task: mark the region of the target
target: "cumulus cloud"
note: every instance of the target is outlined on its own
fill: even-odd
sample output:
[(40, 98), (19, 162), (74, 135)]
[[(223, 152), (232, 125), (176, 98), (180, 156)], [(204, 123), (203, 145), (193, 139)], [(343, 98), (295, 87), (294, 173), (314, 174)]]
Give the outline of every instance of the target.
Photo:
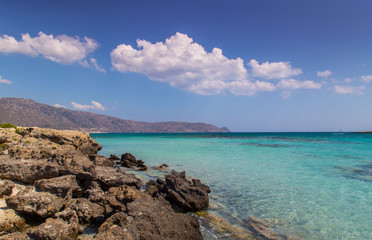
[(334, 87), (334, 91), (338, 94), (353, 94), (362, 95), (364, 93), (365, 87), (363, 86), (351, 86), (339, 85), (335, 85)]
[(9, 85), (12, 84), (12, 81), (8, 80), (4, 78), (3, 79), (1, 75), (0, 77), (0, 83), (9, 84)]
[(361, 76), (361, 80), (364, 82), (368, 83), (372, 82), (372, 75), (367, 75), (365, 76)]
[(91, 101), (91, 105), (85, 105), (79, 104), (75, 102), (71, 102), (71, 104), (74, 109), (85, 110), (105, 110), (104, 106), (103, 106), (99, 103), (95, 101)]
[(293, 79), (281, 79), (277, 85), (278, 88), (285, 89), (290, 89), (292, 90), (301, 88), (310, 89), (318, 89), (322, 87), (322, 85), (321, 83), (317, 83), (313, 81), (308, 80), (304, 81), (300, 81)]
[(317, 76), (320, 77), (325, 77), (326, 78), (332, 74), (333, 73), (329, 70), (324, 70), (326, 71), (317, 71)]
[(6, 35), (0, 36), (0, 53), (18, 53), (28, 55), (34, 57), (39, 56), (39, 55), (54, 62), (68, 64), (79, 62), (86, 58), (88, 54), (92, 52), (98, 47), (98, 43), (92, 39), (85, 36), (82, 40), (78, 37), (72, 37), (65, 35), (54, 36), (51, 34), (46, 34), (40, 31), (36, 37), (31, 37), (29, 33), (22, 34), (21, 40), (17, 40), (12, 36)]
[(302, 70), (298, 68), (293, 68), (289, 62), (265, 62), (261, 64), (257, 61), (257, 60), (253, 59), (247, 64), (252, 68), (252, 73), (253, 77), (255, 77), (267, 79), (274, 79), (287, 78), (301, 74), (302, 74)]
[(63, 105), (61, 105), (57, 103), (58, 104), (54, 104), (53, 106), (59, 108), (63, 108), (67, 109), (67, 107)]
[(173, 87), (204, 95), (219, 94), (227, 90), (234, 94), (247, 95), (252, 95), (259, 91), (270, 91), (276, 87), (269, 83), (249, 80), (247, 71), (241, 58), (234, 59), (230, 59), (222, 54), (222, 50), (218, 48), (214, 48), (211, 52), (207, 52), (200, 44), (194, 42), (193, 39), (182, 33), (177, 33), (163, 42), (151, 43), (145, 40), (137, 40), (137, 45), (139, 49), (135, 49), (130, 45), (122, 44), (117, 46), (111, 53), (111, 57), (113, 69), (123, 72), (135, 72), (144, 74), (152, 80), (167, 83)]

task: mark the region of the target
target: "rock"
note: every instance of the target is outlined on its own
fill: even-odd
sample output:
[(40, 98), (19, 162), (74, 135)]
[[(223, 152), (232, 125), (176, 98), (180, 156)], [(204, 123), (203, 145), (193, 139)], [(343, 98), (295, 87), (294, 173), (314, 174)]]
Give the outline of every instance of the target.
[(133, 155), (129, 153), (126, 153), (121, 156), (121, 165), (127, 168), (131, 168), (140, 170), (141, 171), (146, 171), (147, 169), (147, 168), (142, 160), (136, 160), (136, 159)]
[(134, 186), (139, 189), (141, 185), (141, 180), (134, 175), (132, 174), (127, 174), (119, 169), (116, 169), (111, 167), (107, 167), (97, 166), (94, 171), (94, 179), (98, 180), (103, 183), (103, 187), (107, 189), (111, 187), (122, 186), (120, 185)]
[(6, 180), (0, 180), (0, 197), (8, 196), (12, 194), (12, 191), (15, 185), (12, 181)]
[(161, 165), (156, 167), (156, 169), (161, 170), (163, 170), (169, 167), (168, 166), (167, 164), (163, 164)]
[(291, 239), (293, 240), (298, 238), (296, 238), (287, 236), (283, 236), (269, 229), (270, 228), (268, 224), (267, 224), (262, 220), (251, 216), (245, 223), (248, 227), (248, 228), (256, 237), (267, 240), (275, 240)]
[(105, 219), (105, 208), (99, 204), (90, 202), (88, 199), (83, 198), (79, 198), (77, 199), (73, 199), (71, 205), (70, 203), (70, 208), (74, 210), (77, 214), (81, 223), (102, 223)]
[(9, 233), (21, 230), (25, 227), (26, 222), (27, 221), (12, 209), (6, 209), (1, 211), (0, 212), (0, 235), (4, 233)]
[(97, 166), (102, 166), (111, 167), (115, 166), (115, 164), (114, 160), (110, 159), (111, 158), (107, 158), (103, 156), (99, 155), (95, 154), (97, 155), (91, 155), (89, 156), (92, 162)]
[(158, 191), (158, 185), (154, 180), (150, 180), (150, 181), (146, 183), (146, 188), (145, 192), (149, 194), (150, 196), (155, 197), (157, 195)]
[(127, 203), (129, 203), (134, 201), (138, 199), (152, 199), (149, 195), (145, 193), (140, 191), (134, 187), (122, 186), (118, 187), (113, 187), (108, 190), (105, 194), (106, 200), (112, 207), (112, 208), (117, 210), (120, 211), (125, 211)]
[(133, 217), (139, 234), (141, 239), (150, 239), (154, 240), (175, 239), (184, 240), (199, 239), (203, 239), (203, 238), (200, 232), (198, 221), (193, 217), (183, 214), (178, 214), (174, 212), (169, 203), (162, 198), (156, 199), (148, 199), (142, 198), (127, 204), (128, 211), (128, 215)]
[(78, 235), (81, 231), (78, 220), (77, 214), (70, 209), (64, 211), (56, 214), (55, 218), (48, 218), (45, 223), (42, 224), (35, 228), (30, 231), (29, 235), (35, 239), (41, 239), (39, 240), (47, 239), (45, 240), (60, 239), (68, 240), (76, 239)]
[(115, 161), (120, 161), (120, 158), (117, 156), (113, 154), (110, 154), (110, 155), (109, 159)]
[(13, 232), (15, 233), (11, 233), (6, 235), (0, 236), (0, 240), (30, 240), (30, 238), (27, 234), (18, 232)]
[(67, 175), (65, 176), (48, 179), (44, 179), (36, 181), (34, 185), (38, 189), (42, 191), (46, 191), (55, 194), (60, 197), (63, 198), (69, 198), (73, 197), (75, 198), (80, 197), (83, 195), (83, 191), (81, 187), (79, 186), (75, 175)]
[(162, 180), (158, 179), (158, 183), (161, 183), (161, 190), (165, 195), (167, 200), (174, 204), (185, 211), (199, 211), (208, 208), (209, 204), (209, 199), (208, 194), (210, 191), (209, 187), (201, 183), (199, 179), (193, 179), (190, 181), (186, 179), (185, 172), (181, 172), (180, 174), (173, 172), (173, 173), (165, 176), (165, 185)]
[(60, 210), (61, 210), (64, 205), (64, 200), (50, 193), (46, 192), (37, 192), (34, 187), (30, 187), (30, 186), (19, 192), (14, 196), (9, 197), (6, 201), (7, 206), (15, 210), (25, 214), (31, 217), (37, 216), (39, 217), (46, 218), (52, 216)]
[(84, 197), (91, 201), (92, 202), (96, 203), (100, 202), (104, 202), (105, 198), (105, 192), (101, 189), (101, 185), (99, 182), (95, 181), (87, 181), (86, 183), (86, 187), (87, 189), (84, 194)]
[(124, 212), (120, 212), (115, 214), (106, 220), (100, 227), (94, 239), (101, 240), (139, 240), (139, 235), (133, 218), (127, 216)]
[(56, 177), (59, 176), (59, 172), (60, 170), (59, 166), (53, 163), (46, 162), (38, 160), (29, 160), (13, 159), (8, 156), (0, 156), (0, 178), (27, 183), (33, 183), (37, 180)]

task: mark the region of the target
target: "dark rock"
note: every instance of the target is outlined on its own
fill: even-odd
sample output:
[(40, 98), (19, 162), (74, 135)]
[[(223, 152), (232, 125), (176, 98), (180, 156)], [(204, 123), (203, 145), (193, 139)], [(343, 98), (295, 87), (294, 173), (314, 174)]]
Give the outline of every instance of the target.
[(163, 164), (161, 165), (156, 167), (157, 169), (162, 170), (168, 168), (168, 165), (167, 164)]
[(86, 198), (92, 202), (96, 203), (101, 202), (103, 202), (105, 198), (105, 194), (103, 190), (101, 189), (101, 185), (99, 182), (95, 181), (87, 181), (86, 184), (87, 191), (86, 189), (84, 196)]
[(115, 163), (112, 159), (104, 157), (105, 156), (97, 155), (91, 155), (90, 158), (95, 165), (100, 166), (112, 167), (116, 164)]
[(127, 174), (119, 169), (116, 169), (111, 167), (107, 167), (97, 166), (94, 171), (94, 178), (99, 181), (103, 183), (103, 188), (109, 189), (107, 188), (114, 187), (124, 185), (130, 186), (134, 186), (139, 189), (141, 185), (141, 180), (134, 175), (132, 174)]
[(131, 168), (140, 170), (141, 171), (146, 171), (147, 169), (147, 168), (142, 160), (136, 160), (136, 159), (133, 155), (129, 153), (126, 153), (121, 156), (121, 165), (127, 168)]
[(151, 196), (155, 197), (157, 195), (158, 191), (158, 185), (154, 180), (150, 180), (150, 181), (146, 183), (146, 188), (145, 192), (147, 193)]
[(44, 179), (36, 181), (34, 185), (38, 189), (42, 191), (46, 191), (57, 195), (62, 198), (81, 197), (83, 193), (83, 192), (82, 188), (78, 185), (77, 179), (76, 181), (76, 176), (72, 175), (67, 175), (65, 176), (48, 179)]
[(184, 240), (199, 239), (203, 239), (202, 235), (201, 235), (197, 219), (184, 214), (178, 214), (174, 212), (169, 203), (162, 198), (156, 199), (147, 199), (143, 198), (139, 199), (127, 204), (128, 211), (128, 215), (133, 217), (136, 224), (140, 239), (150, 239), (154, 240), (175, 239)]
[(19, 192), (14, 196), (9, 197), (6, 201), (7, 206), (15, 210), (25, 214), (31, 217), (36, 216), (44, 218), (52, 216), (60, 210), (61, 210), (64, 205), (64, 200), (50, 193), (46, 192), (37, 192), (34, 187), (28, 187)]
[(12, 191), (15, 185), (12, 181), (8, 180), (0, 180), (0, 197), (8, 196), (12, 194)]
[(106, 220), (100, 227), (94, 239), (101, 240), (139, 240), (139, 235), (133, 218), (127, 216), (124, 212), (120, 212), (115, 214)]
[(245, 224), (252, 233), (258, 238), (268, 240), (278, 240), (289, 239), (294, 240), (298, 238), (288, 236), (284, 236), (277, 233), (271, 230), (270, 231), (270, 226), (262, 220), (251, 216), (247, 221), (246, 219)]
[(134, 201), (138, 199), (152, 199), (149, 195), (145, 193), (140, 191), (134, 187), (125, 186), (121, 186), (119, 187), (113, 187), (108, 190), (105, 194), (106, 198), (106, 201), (115, 209), (119, 211), (125, 211), (127, 203), (133, 202)]
[(109, 159), (115, 161), (120, 161), (120, 158), (117, 156), (113, 154), (110, 154), (110, 155)]
[(105, 219), (105, 208), (99, 204), (90, 202), (88, 199), (83, 198), (79, 198), (77, 199), (73, 199), (71, 205), (70, 203), (70, 208), (72, 208), (77, 214), (81, 223), (102, 223)]
[(6, 235), (0, 236), (0, 240), (30, 240), (30, 238), (27, 234), (18, 232), (13, 232), (15, 233), (11, 233)]
[(174, 204), (185, 211), (197, 211), (202, 210), (208, 208), (209, 204), (209, 199), (208, 194), (210, 191), (209, 187), (201, 183), (199, 179), (193, 179), (190, 181), (186, 179), (185, 172), (181, 172), (180, 174), (173, 172), (173, 173), (165, 176), (165, 185), (163, 181), (158, 178), (158, 182), (161, 186), (161, 190), (165, 195), (167, 200)]
[(48, 218), (45, 223), (42, 224), (35, 228), (30, 231), (29, 236), (33, 237), (34, 239), (47, 240), (61, 239), (65, 240), (76, 239), (78, 235), (81, 231), (76, 213), (70, 209), (64, 211), (56, 214), (56, 218)]

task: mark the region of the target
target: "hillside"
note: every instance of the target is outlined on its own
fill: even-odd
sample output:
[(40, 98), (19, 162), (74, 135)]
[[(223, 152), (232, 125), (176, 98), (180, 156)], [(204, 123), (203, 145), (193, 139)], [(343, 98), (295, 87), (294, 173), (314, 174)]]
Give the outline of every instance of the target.
[(44, 104), (38, 103), (30, 99), (14, 98), (0, 98), (0, 123), (8, 122), (20, 126), (29, 126), (47, 128), (71, 130), (77, 130), (87, 132), (109, 132), (124, 133), (155, 132), (228, 132), (227, 127), (219, 128), (211, 124), (182, 122), (157, 122), (153, 123), (140, 121), (129, 120), (125, 120), (118, 118), (104, 115), (87, 112), (70, 110), (63, 108), (59, 108)]

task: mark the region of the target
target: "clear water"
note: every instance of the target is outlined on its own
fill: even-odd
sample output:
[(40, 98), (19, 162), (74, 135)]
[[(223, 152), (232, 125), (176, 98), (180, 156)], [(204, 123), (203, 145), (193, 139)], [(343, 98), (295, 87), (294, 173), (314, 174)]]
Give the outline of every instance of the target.
[(185, 170), (187, 175), (198, 178), (211, 187), (212, 202), (226, 207), (211, 211), (229, 220), (233, 224), (240, 224), (251, 215), (275, 223), (275, 231), (285, 234), (295, 235), (303, 239), (372, 239), (372, 134), (358, 134), (346, 133), (342, 135), (333, 133), (222, 133), (220, 134), (92, 134), (93, 138), (103, 146), (102, 155), (117, 154), (128, 152), (145, 161), (148, 166), (154, 166), (165, 163), (177, 171)]

